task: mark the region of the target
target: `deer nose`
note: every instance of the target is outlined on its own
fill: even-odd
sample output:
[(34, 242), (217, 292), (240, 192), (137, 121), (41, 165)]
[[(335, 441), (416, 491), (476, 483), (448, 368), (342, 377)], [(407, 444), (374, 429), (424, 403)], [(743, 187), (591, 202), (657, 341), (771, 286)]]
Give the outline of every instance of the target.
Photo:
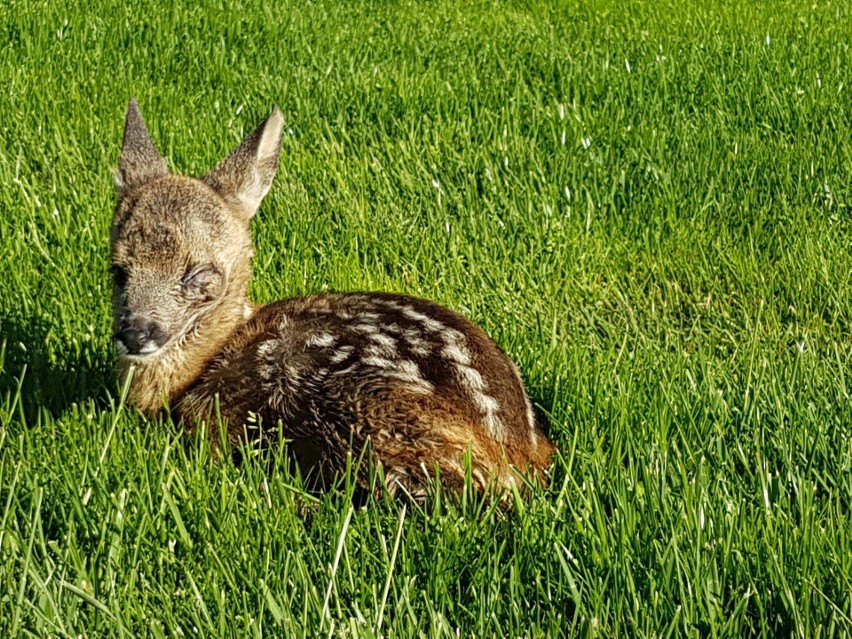
[(136, 319), (132, 319), (122, 324), (116, 336), (116, 340), (120, 342), (129, 354), (136, 355), (152, 353), (160, 348), (166, 342), (166, 337), (159, 325), (155, 322)]

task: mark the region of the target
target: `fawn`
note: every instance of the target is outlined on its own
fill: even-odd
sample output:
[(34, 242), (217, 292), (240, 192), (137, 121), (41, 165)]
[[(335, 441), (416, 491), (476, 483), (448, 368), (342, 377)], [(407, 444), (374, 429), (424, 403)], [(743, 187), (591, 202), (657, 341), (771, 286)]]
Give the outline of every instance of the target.
[(539, 426), (516, 366), (486, 334), (469, 320), (432, 302), (403, 295), (379, 293), (321, 294), (258, 306), (247, 299), (253, 253), (250, 222), (270, 188), (278, 166), (284, 117), (278, 108), (223, 161), (202, 179), (172, 175), (156, 148), (135, 100), (129, 102), (117, 177), (118, 201), (111, 231), (115, 344), (122, 378), (133, 368), (128, 401), (142, 412), (155, 413), (167, 406), (188, 429), (205, 420), (213, 449), (223, 436), (234, 442), (248, 435), (269, 444), (284, 439), (302, 470), (328, 480), (345, 467), (347, 455), (365, 453), (383, 469), (386, 489), (423, 497), (429, 478), (439, 475), (443, 486), (462, 487), (469, 454), (471, 479), (480, 491), (491, 483), (504, 490), (516, 482), (513, 470), (541, 479), (555, 449)]

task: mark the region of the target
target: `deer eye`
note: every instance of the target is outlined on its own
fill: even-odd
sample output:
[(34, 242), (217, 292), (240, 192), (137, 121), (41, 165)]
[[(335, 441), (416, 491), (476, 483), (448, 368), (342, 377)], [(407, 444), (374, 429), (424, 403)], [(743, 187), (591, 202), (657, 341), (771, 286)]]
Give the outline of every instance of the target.
[(128, 274), (126, 270), (122, 267), (114, 264), (110, 266), (109, 270), (113, 278), (114, 284), (122, 289), (126, 285), (128, 278)]
[(212, 264), (204, 264), (188, 268), (181, 280), (181, 286), (187, 295), (199, 297), (210, 296), (214, 293), (221, 281), (221, 275), (218, 269)]

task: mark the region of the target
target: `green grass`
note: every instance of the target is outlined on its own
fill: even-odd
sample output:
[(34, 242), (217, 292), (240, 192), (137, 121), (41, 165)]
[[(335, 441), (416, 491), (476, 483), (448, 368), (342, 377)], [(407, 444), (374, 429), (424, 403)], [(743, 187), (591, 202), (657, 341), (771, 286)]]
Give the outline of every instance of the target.
[[(522, 2), (246, 2), (238, 12), (215, 0), (175, 8), (154, 2), (7, 0), (0, 9), (0, 412), (0, 637), (24, 636), (705, 637), (852, 635), (852, 54), (852, 4), (845, 2), (614, 1)], [(124, 107), (136, 94), (161, 149), (179, 172), (204, 173), (278, 102), (289, 120), (279, 176), (254, 225), (258, 247), (253, 295), (263, 301), (330, 288), (404, 291), (437, 300), (476, 319), (517, 360), (561, 450), (549, 485), (508, 517), (477, 501), (434, 499), (421, 508), (378, 499), (354, 510), (346, 488), (310, 500), (283, 460), (211, 464), (205, 446), (167, 422), (146, 420), (121, 407), (111, 367), (108, 236)]]

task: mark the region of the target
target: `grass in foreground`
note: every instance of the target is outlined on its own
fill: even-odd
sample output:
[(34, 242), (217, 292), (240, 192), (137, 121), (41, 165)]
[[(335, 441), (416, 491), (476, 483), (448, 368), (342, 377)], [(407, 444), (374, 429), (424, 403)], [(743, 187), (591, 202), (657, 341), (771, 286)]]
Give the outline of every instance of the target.
[[(343, 635), (348, 636), (842, 636), (852, 634), (852, 403), (852, 286), (850, 48), (852, 9), (847, 3), (558, 3), (249, 3), (237, 14), (212, 1), (175, 9), (152, 3), (11, 1), (0, 14), (0, 335), (0, 635), (111, 636)], [(204, 173), (278, 102), (289, 118), (288, 135), (277, 182), (257, 218), (256, 298), (263, 301), (328, 288), (398, 290), (437, 299), (477, 320), (516, 358), (561, 450), (550, 486), (508, 518), (478, 503), (433, 501), (421, 509), (379, 499), (353, 511), (345, 488), (311, 501), (283, 462), (210, 465), (204, 448), (169, 425), (122, 411), (110, 370), (108, 236), (123, 109), (130, 94), (138, 96), (162, 151), (179, 171)]]

